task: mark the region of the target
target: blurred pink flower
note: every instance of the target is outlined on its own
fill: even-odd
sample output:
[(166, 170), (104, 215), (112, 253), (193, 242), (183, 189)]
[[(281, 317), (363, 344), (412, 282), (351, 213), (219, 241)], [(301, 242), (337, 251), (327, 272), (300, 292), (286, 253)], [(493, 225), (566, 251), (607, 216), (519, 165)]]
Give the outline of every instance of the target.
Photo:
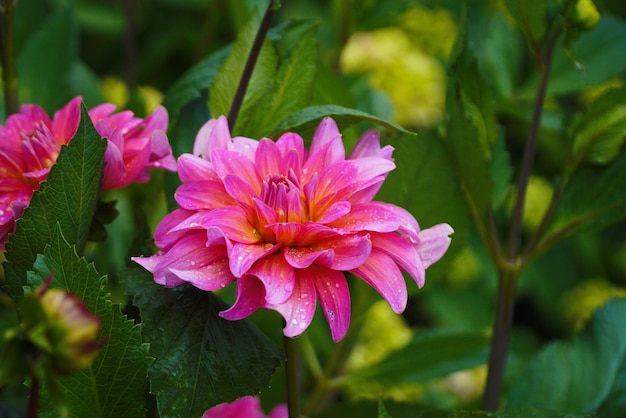
[(347, 160), (340, 132), (332, 119), (325, 118), (317, 128), (308, 151), (304, 147), (303, 139), (295, 133), (286, 133), (275, 142), (265, 138), (259, 141), (241, 137), (231, 138), (226, 119), (221, 117), (205, 124), (198, 133), (192, 154), (183, 154), (178, 161), (178, 173), (183, 183), (174, 196), (181, 207), (164, 218), (155, 230), (155, 244), (163, 250), (150, 258), (135, 257), (135, 261), (153, 273), (156, 283), (171, 287), (187, 282), (203, 290), (217, 290), (236, 280), (236, 301), (231, 308), (219, 314), (226, 319), (235, 320), (246, 317), (259, 308), (271, 309), (280, 313), (287, 322), (283, 333), (289, 337), (298, 336), (310, 325), (319, 298), (334, 341), (340, 341), (346, 334), (350, 319), (350, 297), (345, 271), (351, 272), (378, 291), (396, 313), (401, 313), (407, 305), (407, 290), (401, 271), (407, 271), (421, 288), (424, 284), (426, 268), (442, 257), (449, 245), (452, 228), (444, 223), (422, 231), (410, 212), (394, 205), (372, 200), (387, 175), (395, 166), (391, 157), (392, 146), (380, 147), (378, 132), (371, 130), (362, 135)]
[(230, 404), (224, 403), (211, 408), (205, 412), (201, 418), (288, 418), (288, 410), (286, 405), (280, 405), (275, 407), (268, 417), (264, 414), (261, 407), (259, 398), (251, 396), (246, 396), (236, 400)]
[[(21, 217), (23, 210), (29, 204), (32, 194), (46, 178), (51, 167), (56, 161), (62, 145), (67, 144), (75, 134), (80, 120), (80, 107), (81, 97), (76, 97), (57, 112), (51, 120), (44, 110), (37, 105), (27, 104), (21, 106), (20, 112), (9, 116), (4, 126), (0, 126), (0, 251), (2, 251), (10, 233), (15, 230), (15, 220)], [(144, 182), (148, 180), (147, 168), (156, 167), (174, 171), (176, 164), (165, 134), (168, 123), (168, 116), (164, 107), (158, 107), (151, 115), (144, 119), (135, 118), (130, 110), (112, 114), (115, 107), (104, 103), (88, 112), (99, 134), (108, 139), (103, 180), (101, 189), (106, 190), (125, 186), (132, 182)]]

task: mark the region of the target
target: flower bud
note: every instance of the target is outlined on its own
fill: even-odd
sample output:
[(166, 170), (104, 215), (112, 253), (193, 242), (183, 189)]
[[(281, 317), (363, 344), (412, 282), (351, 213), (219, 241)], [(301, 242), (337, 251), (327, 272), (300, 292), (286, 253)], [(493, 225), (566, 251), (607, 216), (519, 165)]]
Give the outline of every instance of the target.
[(97, 339), (100, 328), (100, 318), (90, 313), (84, 303), (76, 296), (60, 289), (49, 289), (40, 296), (41, 306), (46, 316), (49, 341), (51, 366), (55, 371), (65, 374), (76, 372), (90, 365), (96, 356), (100, 345)]
[(596, 6), (592, 0), (578, 0), (575, 6), (573, 18), (573, 22), (582, 30), (587, 30), (591, 29), (596, 26), (600, 19), (600, 15), (596, 7)]

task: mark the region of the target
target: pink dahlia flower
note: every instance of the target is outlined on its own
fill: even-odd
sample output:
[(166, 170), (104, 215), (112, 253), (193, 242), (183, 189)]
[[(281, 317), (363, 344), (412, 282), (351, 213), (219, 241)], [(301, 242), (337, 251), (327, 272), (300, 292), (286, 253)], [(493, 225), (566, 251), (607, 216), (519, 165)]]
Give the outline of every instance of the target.
[(426, 268), (442, 257), (449, 245), (452, 228), (445, 223), (421, 231), (413, 215), (394, 205), (372, 200), (387, 175), (395, 166), (391, 157), (392, 146), (380, 147), (379, 134), (371, 129), (362, 136), (347, 160), (340, 133), (334, 121), (328, 117), (319, 124), (307, 152), (301, 137), (293, 133), (284, 134), (275, 142), (269, 139), (255, 140), (242, 137), (231, 138), (226, 119), (222, 117), (205, 124), (198, 133), (192, 154), (183, 154), (178, 161), (178, 172), (183, 183), (174, 196), (181, 207), (164, 218), (155, 231), (155, 244), (163, 250), (151, 257), (133, 259), (153, 274), (157, 283), (171, 287), (187, 282), (203, 290), (217, 290), (236, 280), (236, 301), (231, 308), (219, 314), (226, 319), (235, 320), (246, 317), (259, 308), (271, 309), (280, 313), (287, 322), (283, 333), (291, 338), (301, 334), (311, 322), (319, 299), (335, 342), (345, 337), (350, 318), (350, 295), (344, 272), (348, 271), (368, 283), (384, 297), (395, 312), (400, 313), (406, 308), (407, 290), (401, 271), (407, 271), (421, 287), (424, 283)]
[(230, 404), (224, 403), (211, 408), (205, 412), (201, 418), (288, 418), (288, 410), (286, 405), (280, 405), (275, 407), (271, 412), (269, 416), (265, 415), (261, 407), (259, 398), (251, 396), (246, 396), (236, 400)]
[[(29, 204), (32, 194), (46, 178), (51, 166), (56, 162), (61, 146), (67, 144), (76, 133), (80, 120), (80, 107), (81, 97), (76, 97), (57, 112), (51, 120), (42, 108), (31, 104), (21, 105), (20, 112), (9, 116), (4, 126), (0, 126), (0, 251), (2, 251), (10, 233), (14, 231), (16, 219), (20, 217), (25, 207)], [(147, 182), (148, 167), (158, 167), (170, 170), (176, 170), (175, 160), (165, 134), (168, 123), (168, 116), (164, 107), (158, 107), (153, 114), (144, 119), (135, 118), (130, 110), (112, 114), (114, 105), (105, 104), (90, 110), (90, 116), (99, 134), (108, 139), (108, 145), (105, 156), (106, 162), (101, 190), (123, 187), (132, 182)]]

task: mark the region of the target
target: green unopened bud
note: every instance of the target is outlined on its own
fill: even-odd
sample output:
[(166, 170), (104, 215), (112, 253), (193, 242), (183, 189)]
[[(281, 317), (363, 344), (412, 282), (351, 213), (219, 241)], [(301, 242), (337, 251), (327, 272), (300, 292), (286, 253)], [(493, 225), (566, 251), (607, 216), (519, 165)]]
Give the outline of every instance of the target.
[(600, 15), (596, 7), (596, 6), (592, 0), (577, 0), (574, 11), (573, 21), (580, 29), (584, 30), (588, 30), (596, 26), (600, 19)]
[(47, 318), (47, 331), (50, 354), (51, 366), (57, 372), (67, 374), (76, 372), (90, 365), (96, 356), (100, 343), (96, 340), (100, 329), (100, 318), (90, 313), (84, 303), (76, 296), (60, 289), (49, 289), (40, 296), (41, 306)]

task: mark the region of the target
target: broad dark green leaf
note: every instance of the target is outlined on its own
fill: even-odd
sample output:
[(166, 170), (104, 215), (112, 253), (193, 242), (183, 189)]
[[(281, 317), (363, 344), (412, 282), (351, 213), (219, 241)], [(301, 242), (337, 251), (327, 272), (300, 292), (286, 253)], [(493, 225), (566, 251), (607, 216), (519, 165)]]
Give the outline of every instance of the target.
[[(241, 31), (228, 56), (225, 60), (209, 89), (209, 109), (213, 118), (222, 115), (228, 115), (254, 40), (260, 24), (260, 18), (257, 14), (256, 17), (249, 20), (245, 28)], [(231, 130), (234, 134), (238, 134), (250, 116), (251, 111), (258, 102), (266, 93), (273, 80), (278, 63), (278, 58), (271, 40), (267, 37), (264, 42), (255, 65), (242, 105), (236, 124)]]
[(470, 211), (475, 220), (482, 223), (486, 216), (487, 208), (491, 202), (493, 185), (489, 172), (489, 163), (493, 145), (497, 139), (497, 130), (495, 120), (493, 99), (488, 85), (478, 71), (476, 60), (469, 47), (467, 37), (462, 28), (456, 47), (456, 56), (452, 65), (446, 101), (446, 141), (457, 175), (457, 179), (464, 193)]
[(356, 123), (366, 121), (376, 124), (385, 129), (397, 133), (416, 135), (395, 123), (381, 119), (368, 113), (335, 105), (319, 105), (305, 108), (293, 113), (282, 121), (281, 121), (272, 137), (277, 137), (286, 132), (297, 132), (306, 140), (310, 140), (320, 121), (325, 117), (332, 117), (342, 129)]
[(389, 354), (385, 359), (375, 365), (356, 371), (342, 379), (347, 382), (374, 381), (384, 385), (394, 385), (406, 383), (420, 383), (436, 378), (445, 376), (453, 372), (474, 367), (486, 363), (489, 349), (489, 340), (484, 333), (446, 330), (417, 332), (409, 343), (402, 348)]
[(546, 30), (547, 22), (548, 6), (549, 0), (505, 0), (506, 7), (522, 31), (531, 43), (539, 43), (539, 42)]
[(207, 89), (213, 82), (218, 73), (218, 70), (232, 49), (230, 45), (212, 54), (198, 63), (184, 74), (168, 91), (163, 101), (163, 105), (168, 111), (170, 118), (170, 125), (176, 124), (180, 111), (191, 101), (200, 97), (202, 91)]
[[(423, 228), (429, 227), (440, 223), (449, 223), (455, 231), (450, 248), (442, 261), (452, 261), (456, 253), (466, 244), (467, 232), (470, 225), (470, 219), (460, 187), (455, 176), (455, 171), (442, 139), (430, 133), (426, 132), (418, 137), (403, 135), (388, 141), (394, 148), (393, 156), (396, 166), (389, 174), (375, 199), (399, 205), (412, 213)], [(427, 278), (436, 271), (444, 271), (445, 267), (442, 262), (438, 262), (427, 270)], [(409, 290), (418, 288), (410, 285)]]
[(5, 272), (9, 291), (14, 298), (21, 298), (23, 286), (26, 282), (26, 272), (31, 269), (36, 258), (51, 241), (59, 224), (64, 235), (72, 245), (76, 245), (79, 250), (84, 247), (94, 212), (97, 204), (103, 165), (103, 158), (107, 143), (96, 131), (88, 115), (86, 107), (81, 105), (81, 122), (75, 135), (67, 146), (63, 146), (55, 164), (50, 171), (46, 182), (42, 182), (40, 191), (33, 194), (29, 207), (25, 209), (22, 217), (17, 222), (16, 232), (12, 235), (6, 246), (6, 255)]
[(416, 418), (596, 418), (595, 413), (584, 414), (561, 412), (550, 410), (542, 410), (530, 407), (508, 411), (496, 412), (474, 411), (433, 411), (423, 412), (417, 415)]
[[(609, 395), (616, 393), (624, 393), (626, 387), (615, 387), (625, 382), (621, 375), (626, 361), (626, 334), (624, 330), (624, 318), (626, 318), (626, 298), (609, 300), (604, 306), (596, 311), (584, 330), (571, 341), (561, 341), (552, 343), (538, 354), (529, 364), (524, 373), (512, 383), (508, 397), (507, 408), (511, 409), (529, 406), (562, 410), (582, 411), (590, 413), (602, 408), (606, 411), (614, 410), (607, 400), (616, 400)], [(602, 418), (623, 417), (623, 409), (614, 415), (603, 413)]]
[(268, 338), (247, 321), (226, 321), (216, 314), (226, 308), (225, 304), (211, 292), (201, 291), (190, 286), (183, 286), (173, 289), (166, 289), (154, 283), (148, 273), (138, 272), (127, 279), (127, 285), (141, 313), (144, 339), (151, 344), (150, 353), (156, 360), (149, 372), (151, 392), (157, 396), (159, 412), (163, 417), (199, 417), (210, 407), (223, 402), (229, 402), (244, 395), (257, 394), (262, 387), (268, 386), (272, 375), (282, 360), (282, 354)]
[[(549, 94), (566, 94), (580, 91), (588, 87), (598, 85), (622, 74), (626, 68), (626, 56), (623, 52), (623, 46), (626, 42), (626, 23), (622, 20), (612, 16), (608, 13), (602, 13), (600, 22), (594, 29), (588, 32), (584, 32), (581, 37), (572, 43), (572, 56), (582, 67), (581, 69), (567, 56), (562, 48), (557, 48), (550, 76), (548, 88)], [(523, 87), (523, 94), (535, 95), (537, 82), (536, 75)]]
[[(107, 343), (100, 348), (98, 355), (90, 367), (74, 375), (60, 378), (58, 382), (63, 391), (64, 400), (70, 416), (88, 418), (93, 417), (130, 418), (140, 416), (144, 413), (143, 401), (147, 387), (146, 374), (152, 359), (148, 357), (148, 345), (142, 342), (140, 325), (135, 325), (122, 314), (119, 305), (113, 305), (108, 298), (107, 280), (98, 273), (93, 265), (78, 256), (74, 248), (61, 236), (61, 232), (57, 230), (57, 234), (46, 248), (44, 256), (40, 256), (35, 265), (35, 273), (29, 276), (29, 285), (38, 286), (45, 280), (49, 271), (54, 274), (53, 287), (64, 289), (80, 297), (87, 305), (90, 311), (101, 318), (101, 331), (98, 339)], [(40, 414), (44, 417), (57, 417), (59, 412), (44, 391), (41, 401)]]
[(36, 103), (50, 113), (54, 112), (63, 106), (71, 97), (68, 77), (77, 53), (76, 32), (76, 27), (73, 14), (70, 7), (60, 7), (46, 19), (45, 23), (32, 34), (22, 49), (17, 51), (16, 65), (19, 78), (19, 90), (20, 100), (24, 103)]
[(255, 138), (259, 138), (273, 133), (277, 125), (290, 114), (310, 104), (312, 96), (313, 84), (319, 59), (318, 43), (315, 37), (317, 30), (309, 30), (302, 35), (299, 41), (293, 48), (291, 52), (281, 63), (277, 73), (274, 78), (273, 87), (267, 98), (262, 99), (251, 113), (248, 124), (241, 126), (241, 135)]
[(607, 166), (595, 167), (587, 167), (577, 171), (565, 190), (545, 239), (552, 241), (581, 229), (595, 229), (605, 227), (626, 217), (626, 152), (622, 154)]
[(625, 87), (610, 90), (593, 102), (592, 106), (579, 118), (573, 123), (570, 135), (573, 141), (573, 158), (600, 164), (604, 164), (615, 158), (619, 153), (626, 138), (626, 89)]

